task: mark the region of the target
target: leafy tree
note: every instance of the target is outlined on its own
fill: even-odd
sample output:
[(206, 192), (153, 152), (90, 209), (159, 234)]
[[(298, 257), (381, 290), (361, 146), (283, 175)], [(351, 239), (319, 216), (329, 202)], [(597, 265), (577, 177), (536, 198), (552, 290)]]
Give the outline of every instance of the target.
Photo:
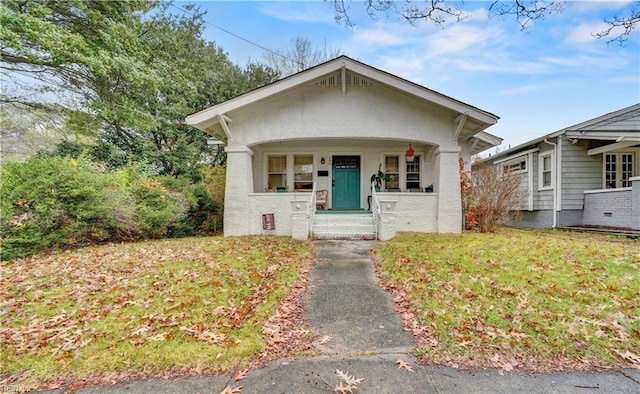
[[(204, 22), (202, 13), (192, 6), (187, 7), (185, 14), (177, 15), (168, 13), (169, 3), (148, 0), (96, 2), (87, 0), (75, 0), (63, 2), (10, 0), (0, 5), (0, 37), (3, 43), (0, 62), (0, 70), (13, 86), (0, 96), (1, 103), (20, 103), (29, 107), (57, 105), (73, 109), (81, 108), (90, 119), (82, 123), (94, 125), (91, 129), (96, 136), (96, 146), (91, 150), (95, 157), (116, 168), (137, 161), (149, 161), (161, 169), (161, 173), (176, 176), (185, 175), (198, 180), (201, 165), (214, 162), (223, 163), (225, 159), (210, 152), (204, 133), (184, 124), (183, 119), (189, 114), (225, 100), (273, 80), (277, 74), (269, 68), (258, 64), (249, 64), (246, 71), (233, 64), (222, 50), (202, 38)], [(51, 92), (64, 92), (66, 99), (60, 100)]]
[(326, 42), (321, 46), (314, 46), (311, 41), (303, 37), (298, 36), (292, 40), (290, 46), (282, 50), (266, 52), (265, 57), (268, 65), (279, 73), (280, 77), (285, 77), (296, 73), (339, 56), (343, 53), (339, 47), (328, 47)]
[[(406, 0), (400, 1), (378, 0), (364, 0), (366, 13), (372, 18), (377, 19), (379, 14), (388, 15), (394, 15), (414, 25), (417, 21), (425, 20), (440, 24), (448, 20), (461, 21), (467, 17), (463, 9), (464, 1), (450, 0), (426, 0), (422, 1)], [(562, 12), (565, 1), (534, 0), (513, 0), (509, 1), (493, 0), (488, 3), (487, 12), (492, 17), (513, 17), (523, 30), (533, 22)], [(599, 32), (593, 32), (597, 37), (611, 37), (610, 42), (617, 42), (623, 46), (631, 33), (637, 28), (640, 21), (640, 2), (637, 2), (636, 6), (625, 15), (615, 15), (604, 19), (608, 27)], [(353, 28), (349, 7), (350, 0), (331, 0), (335, 11), (335, 20)]]

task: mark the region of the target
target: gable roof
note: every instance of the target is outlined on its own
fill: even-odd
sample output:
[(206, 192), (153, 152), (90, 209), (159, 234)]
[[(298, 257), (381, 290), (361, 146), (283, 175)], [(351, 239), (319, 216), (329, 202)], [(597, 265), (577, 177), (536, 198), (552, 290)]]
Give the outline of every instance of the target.
[(495, 161), (521, 152), (529, 149), (541, 143), (545, 140), (563, 135), (571, 139), (585, 139), (615, 141), (618, 143), (626, 141), (626, 145), (632, 144), (637, 141), (640, 144), (640, 103), (622, 109), (605, 114), (578, 124), (567, 127), (552, 133), (547, 134), (491, 156), (489, 159)]
[[(440, 106), (466, 116), (464, 127), (459, 134), (462, 140), (469, 139), (478, 134), (488, 127), (496, 123), (499, 117), (493, 114), (422, 86), (350, 58), (346, 56), (339, 57), (251, 91), (232, 99), (205, 109), (187, 117), (185, 122), (213, 135), (213, 129), (219, 127), (220, 119), (233, 111), (267, 98), (280, 94), (303, 84), (311, 82), (344, 69), (359, 75), (367, 79), (392, 87), (417, 98)], [(496, 140), (500, 139), (485, 132), (484, 137), (491, 136)], [(487, 141), (487, 137), (482, 140)]]

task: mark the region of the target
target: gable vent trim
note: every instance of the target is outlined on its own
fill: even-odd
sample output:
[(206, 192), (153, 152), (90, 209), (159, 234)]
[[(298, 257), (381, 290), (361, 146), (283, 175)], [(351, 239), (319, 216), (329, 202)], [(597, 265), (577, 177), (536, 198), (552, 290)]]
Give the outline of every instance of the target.
[[(355, 74), (349, 72), (345, 72), (345, 78), (346, 86), (351, 87), (372, 87), (373, 83), (367, 79)], [(343, 73), (339, 72), (329, 75), (329, 76), (314, 83), (314, 86), (319, 87), (342, 87), (342, 74)]]

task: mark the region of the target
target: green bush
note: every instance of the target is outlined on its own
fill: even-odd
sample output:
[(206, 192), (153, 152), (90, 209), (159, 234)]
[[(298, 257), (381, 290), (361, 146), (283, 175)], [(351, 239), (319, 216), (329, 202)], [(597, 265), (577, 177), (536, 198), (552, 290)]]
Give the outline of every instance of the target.
[(135, 211), (138, 222), (138, 228), (144, 237), (155, 238), (170, 235), (170, 229), (182, 220), (187, 211), (187, 201), (180, 193), (167, 188), (157, 179), (142, 178), (132, 182), (131, 186), (131, 190), (136, 200)]
[(208, 234), (216, 232), (217, 228), (217, 219), (221, 210), (220, 204), (213, 199), (204, 183), (199, 183), (193, 184), (187, 177), (180, 177), (178, 178), (165, 176), (158, 179), (168, 188), (175, 191), (179, 191), (184, 197), (188, 205), (187, 211), (183, 217), (170, 228), (170, 236), (175, 237), (179, 237), (200, 234)]
[(134, 202), (131, 195), (113, 176), (96, 171), (90, 162), (61, 157), (33, 157), (24, 163), (10, 162), (3, 165), (0, 174), (2, 189), (2, 197), (0, 207), (0, 227), (2, 242), (2, 260), (31, 255), (39, 250), (55, 246), (70, 246), (111, 239), (116, 235), (121, 238), (130, 235), (133, 226)]
[[(47, 155), (30, 158), (26, 163), (9, 162), (0, 167), (2, 198), (0, 202), (0, 235), (1, 259), (7, 260), (30, 255), (45, 249), (80, 245), (96, 242), (196, 235), (216, 232), (221, 226), (223, 188), (215, 187), (212, 194), (210, 182), (192, 184), (188, 178), (150, 177), (153, 169), (143, 164), (131, 164), (111, 174), (87, 160)], [(224, 179), (224, 171), (216, 170), (217, 180)]]

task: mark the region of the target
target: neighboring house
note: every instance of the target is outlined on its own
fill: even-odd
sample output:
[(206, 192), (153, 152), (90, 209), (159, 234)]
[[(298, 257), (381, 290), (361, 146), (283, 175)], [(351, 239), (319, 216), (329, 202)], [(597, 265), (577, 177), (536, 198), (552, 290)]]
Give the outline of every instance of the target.
[(487, 162), (515, 171), (521, 175), (523, 186), (529, 189), (529, 199), (522, 220), (517, 225), (534, 227), (602, 226), (640, 230), (640, 103), (541, 137), (487, 158)]
[[(224, 236), (267, 234), (290, 236), (305, 240), (312, 231), (316, 208), (314, 191), (327, 190), (323, 207), (334, 212), (352, 210), (373, 211), (377, 237), (388, 240), (397, 231), (435, 232), (461, 232), (461, 203), (459, 179), (459, 157), (466, 158), (500, 144), (502, 140), (483, 131), (498, 121), (497, 116), (439, 93), (347, 57), (342, 56), (189, 116), (185, 121), (220, 140), (227, 154), (227, 175), (224, 214)], [(378, 194), (372, 190), (370, 179), (380, 166), (391, 178)], [(406, 159), (411, 150), (414, 154), (413, 162)]]

